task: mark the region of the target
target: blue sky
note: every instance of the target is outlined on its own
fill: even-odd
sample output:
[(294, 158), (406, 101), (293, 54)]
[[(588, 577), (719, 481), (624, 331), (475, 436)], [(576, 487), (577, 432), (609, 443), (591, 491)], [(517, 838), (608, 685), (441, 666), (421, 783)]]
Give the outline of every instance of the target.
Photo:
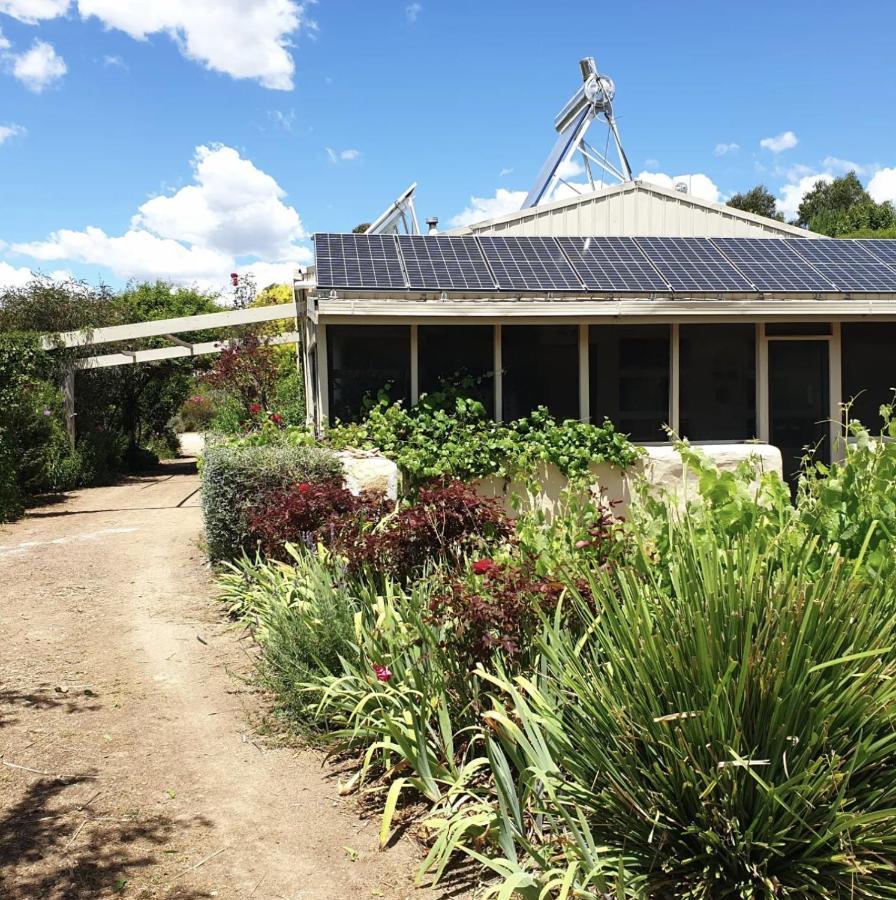
[(308, 236), (316, 230), (345, 230), (376, 215), (411, 181), (419, 181), (417, 213), (439, 216), (442, 225), (513, 209), (530, 186), (553, 142), (552, 118), (580, 82), (577, 60), (591, 54), (617, 84), (616, 112), (634, 172), (659, 180), (689, 176), (693, 192), (716, 200), (764, 181), (790, 213), (811, 182), (856, 167), (877, 199), (896, 199), (896, 63), (892, 49), (896, 4), (869, 2), (545, 4), (505, 0), (393, 1), (322, 0), (310, 5), (290, 0), (0, 0), (0, 283), (21, 282), (32, 268), (121, 284), (130, 278), (160, 277), (212, 287), (225, 284), (232, 268), (253, 269), (261, 282), (284, 277), (293, 265), (310, 261)]

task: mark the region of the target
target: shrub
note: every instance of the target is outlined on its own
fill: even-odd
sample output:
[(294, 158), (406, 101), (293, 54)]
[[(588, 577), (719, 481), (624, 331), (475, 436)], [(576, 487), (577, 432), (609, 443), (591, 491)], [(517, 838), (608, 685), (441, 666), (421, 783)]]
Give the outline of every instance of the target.
[(247, 511), (248, 532), (252, 543), (256, 545), (263, 556), (274, 559), (290, 559), (290, 554), (285, 545), (289, 543), (313, 546), (315, 542), (321, 541), (335, 549), (353, 545), (359, 538), (366, 526), (379, 520), (392, 506), (379, 497), (368, 495), (356, 496), (336, 482), (309, 483), (302, 482), (285, 489), (279, 489), (261, 497), (259, 502)]
[(317, 447), (269, 446), (234, 446), (210, 443), (202, 459), (202, 499), (208, 551), (213, 561), (235, 558), (244, 549), (250, 549), (247, 511), (267, 494), (303, 482), (333, 481), (342, 477), (341, 464), (331, 452)]

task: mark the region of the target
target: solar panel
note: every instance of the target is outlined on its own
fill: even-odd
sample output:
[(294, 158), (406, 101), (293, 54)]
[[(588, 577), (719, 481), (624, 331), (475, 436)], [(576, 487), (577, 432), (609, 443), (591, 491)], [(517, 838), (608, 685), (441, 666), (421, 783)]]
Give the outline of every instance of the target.
[(402, 269), (395, 237), (391, 235), (342, 234), (317, 234), (314, 238), (317, 273), (318, 288), (381, 290), (386, 289), (407, 289), (406, 279)]
[(586, 288), (592, 291), (660, 292), (668, 293), (669, 288), (646, 258), (632, 238), (618, 237), (561, 237), (556, 240), (574, 266)]
[(753, 292), (755, 287), (720, 252), (708, 238), (650, 237), (635, 239), (647, 258), (676, 292), (697, 292), (706, 293), (729, 292)]
[(712, 241), (725, 257), (733, 263), (760, 292), (829, 292), (836, 289), (835, 285), (798, 254), (783, 239), (729, 238), (713, 238)]
[(398, 244), (407, 271), (409, 286), (414, 289), (451, 290), (494, 290), (496, 286), (495, 280), (488, 268), (480, 248), (475, 238), (470, 236), (458, 237), (438, 236), (398, 235)]
[(896, 271), (882, 262), (858, 241), (831, 239), (788, 239), (787, 243), (801, 256), (806, 259), (842, 292), (887, 292), (896, 291)]
[(583, 291), (583, 285), (577, 274), (563, 254), (556, 240), (552, 238), (540, 237), (521, 238), (497, 236), (482, 236), (478, 238), (486, 259), (495, 275), (499, 290), (530, 292), (535, 290), (552, 291)]
[(890, 239), (864, 239), (857, 242), (879, 260), (891, 266), (896, 265), (896, 240)]

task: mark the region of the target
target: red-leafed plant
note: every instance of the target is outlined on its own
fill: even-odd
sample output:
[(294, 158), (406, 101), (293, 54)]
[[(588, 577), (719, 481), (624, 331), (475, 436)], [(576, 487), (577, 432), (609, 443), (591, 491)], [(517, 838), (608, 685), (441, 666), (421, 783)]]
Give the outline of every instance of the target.
[(279, 368), (275, 348), (262, 335), (247, 333), (236, 339), (218, 355), (211, 370), (202, 377), (212, 387), (225, 391), (239, 400), (246, 419), (250, 419), (269, 407), (270, 401), (273, 397), (279, 375)]
[(338, 549), (344, 544), (351, 544), (364, 529), (384, 515), (389, 506), (380, 496), (367, 494), (356, 496), (336, 482), (309, 483), (305, 481), (286, 490), (277, 490), (266, 495), (247, 515), (250, 537), (262, 554), (271, 558), (287, 559), (284, 549), (285, 542), (311, 544), (321, 541)]

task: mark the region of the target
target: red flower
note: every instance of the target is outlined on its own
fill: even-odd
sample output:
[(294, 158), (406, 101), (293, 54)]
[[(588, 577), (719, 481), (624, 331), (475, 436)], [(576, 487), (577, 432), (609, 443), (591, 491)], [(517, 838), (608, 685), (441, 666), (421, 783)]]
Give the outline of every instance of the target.
[(490, 559), (482, 559), (473, 563), (472, 570), (476, 575), (484, 575), (494, 571), (499, 567)]
[(283, 428), (284, 424), (284, 420), (282, 415), (278, 413), (275, 413), (270, 416), (272, 422), (279, 427)]
[(298, 491), (303, 494), (308, 492), (311, 488), (310, 484), (306, 482), (298, 484)]
[(389, 682), (393, 676), (393, 674), (387, 666), (375, 664), (372, 666), (377, 678), (381, 682)]
[(231, 282), (233, 287), (238, 287), (239, 283), (239, 277), (237, 272), (230, 273)]
[(255, 402), (250, 404), (249, 408), (250, 414), (255, 415), (261, 413), (262, 407), (260, 403)]

